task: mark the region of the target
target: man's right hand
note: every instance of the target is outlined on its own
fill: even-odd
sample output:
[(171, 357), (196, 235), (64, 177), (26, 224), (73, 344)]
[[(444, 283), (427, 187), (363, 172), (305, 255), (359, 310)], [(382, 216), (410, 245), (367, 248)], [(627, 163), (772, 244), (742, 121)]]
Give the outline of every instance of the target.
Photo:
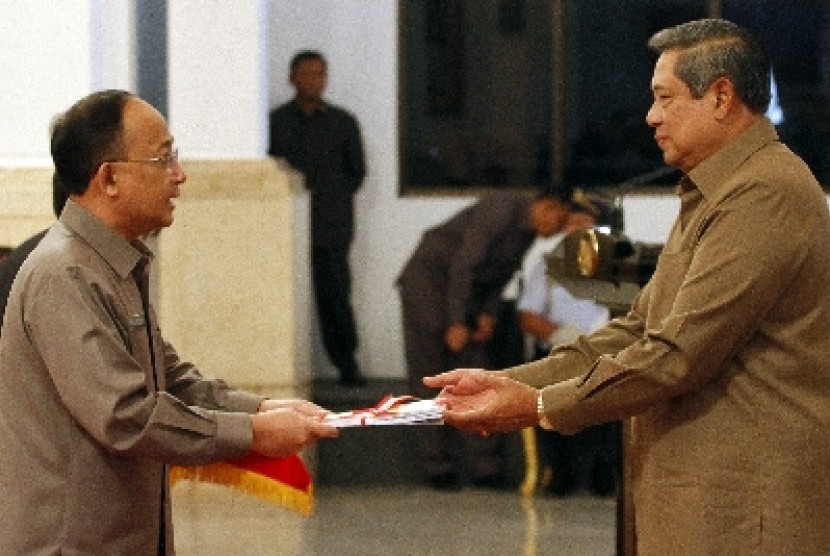
[(485, 435), (496, 432), (507, 432), (538, 424), (537, 403), (538, 391), (534, 388), (508, 378), (504, 373), (487, 371), (480, 369), (456, 369), (456, 370), (424, 378), (423, 382), (427, 387), (442, 388), (437, 400), (443, 403), (446, 408), (443, 413), (444, 421), (462, 430)]
[(320, 438), (332, 438), (338, 436), (338, 429), (325, 423), (319, 418), (310, 417), (294, 410), (283, 408), (256, 413), (252, 415), (253, 439), (251, 450), (262, 455), (270, 457), (284, 457), (297, 453), (306, 446), (313, 444)]

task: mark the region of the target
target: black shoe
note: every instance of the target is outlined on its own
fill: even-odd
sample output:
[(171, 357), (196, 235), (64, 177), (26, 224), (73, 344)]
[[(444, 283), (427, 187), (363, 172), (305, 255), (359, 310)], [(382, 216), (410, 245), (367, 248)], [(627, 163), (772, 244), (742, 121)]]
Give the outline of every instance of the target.
[(339, 383), (342, 386), (353, 388), (361, 387), (366, 385), (367, 383), (366, 379), (359, 374), (348, 374), (350, 375), (341, 376)]
[(552, 480), (548, 489), (549, 492), (555, 496), (560, 497), (570, 496), (576, 489), (576, 483), (574, 479), (573, 474), (568, 468), (557, 470), (554, 466)]
[(457, 474), (453, 472), (448, 472), (432, 476), (427, 479), (429, 483), (435, 490), (450, 491), (457, 491), (461, 489), (461, 483)]
[(498, 490), (506, 490), (510, 486), (505, 476), (501, 472), (489, 475), (471, 479), (471, 483), (474, 487)]
[(591, 493), (597, 496), (606, 497), (612, 495), (616, 489), (616, 475), (612, 467), (607, 463), (599, 460), (594, 462), (591, 469), (589, 483), (589, 489)]

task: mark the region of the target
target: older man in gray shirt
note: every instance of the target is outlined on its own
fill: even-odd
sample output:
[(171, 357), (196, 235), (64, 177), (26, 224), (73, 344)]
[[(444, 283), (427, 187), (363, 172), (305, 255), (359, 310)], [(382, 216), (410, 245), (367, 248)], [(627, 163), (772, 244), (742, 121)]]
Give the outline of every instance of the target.
[(0, 345), (0, 487), (6, 507), (0, 514), (0, 554), (174, 554), (166, 464), (194, 465), (238, 457), (253, 452), (268, 456), (288, 456), (323, 436), (336, 436), (336, 429), (320, 422), (325, 411), (309, 402), (269, 400), (231, 388), (221, 380), (206, 380), (192, 364), (182, 361), (161, 333), (147, 293), (147, 266), (153, 256), (139, 237), (173, 223), (174, 200), (186, 178), (164, 118), (146, 102), (124, 91), (106, 91), (85, 96), (56, 121), (52, 136), (52, 154), (57, 172), (71, 197), (61, 215), (21, 267), (10, 293)]

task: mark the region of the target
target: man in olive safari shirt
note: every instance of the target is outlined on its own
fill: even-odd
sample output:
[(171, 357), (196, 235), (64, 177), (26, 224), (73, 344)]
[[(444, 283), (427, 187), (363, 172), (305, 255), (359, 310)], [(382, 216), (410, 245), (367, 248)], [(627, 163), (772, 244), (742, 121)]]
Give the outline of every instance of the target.
[(269, 457), (293, 454), (320, 437), (336, 435), (336, 429), (320, 422), (325, 411), (310, 402), (269, 400), (230, 388), (222, 380), (206, 380), (164, 340), (146, 293), (146, 267), (153, 255), (138, 238), (173, 223), (174, 200), (186, 178), (163, 116), (147, 103), (125, 91), (102, 91), (80, 100), (54, 123), (51, 146), (55, 168), (70, 197), (60, 217), (23, 264), (10, 292), (0, 343), (0, 485), (5, 507), (0, 514), (0, 555), (83, 554), (141, 555), (174, 553), (165, 464), (194, 465), (242, 456), (252, 451)]
[(681, 168), (680, 211), (653, 276), (625, 316), (534, 363), (499, 372), (459, 370), (424, 379), (427, 385), (443, 389), (447, 423), (483, 434), (539, 424), (568, 434), (594, 424), (631, 417), (632, 485), (638, 555), (695, 554), (830, 554), (830, 331), (830, 219), (826, 197), (806, 165), (781, 143), (764, 113), (769, 101), (770, 65), (758, 43), (743, 30), (724, 20), (701, 20), (660, 31), (648, 43), (658, 54), (651, 85), (655, 101), (645, 117), (668, 164)]

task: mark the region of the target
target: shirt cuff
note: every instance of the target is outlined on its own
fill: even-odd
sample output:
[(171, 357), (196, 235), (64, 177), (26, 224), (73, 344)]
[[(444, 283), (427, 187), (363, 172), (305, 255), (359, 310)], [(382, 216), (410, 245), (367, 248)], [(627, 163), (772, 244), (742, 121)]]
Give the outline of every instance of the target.
[(253, 442), (253, 428), (250, 414), (231, 412), (216, 412), (217, 427), (216, 432), (216, 452), (219, 459), (232, 459), (242, 457), (249, 453)]
[(242, 391), (234, 390), (228, 392), (226, 402), (223, 408), (226, 411), (252, 414), (257, 413), (259, 407), (266, 398), (262, 396)]

